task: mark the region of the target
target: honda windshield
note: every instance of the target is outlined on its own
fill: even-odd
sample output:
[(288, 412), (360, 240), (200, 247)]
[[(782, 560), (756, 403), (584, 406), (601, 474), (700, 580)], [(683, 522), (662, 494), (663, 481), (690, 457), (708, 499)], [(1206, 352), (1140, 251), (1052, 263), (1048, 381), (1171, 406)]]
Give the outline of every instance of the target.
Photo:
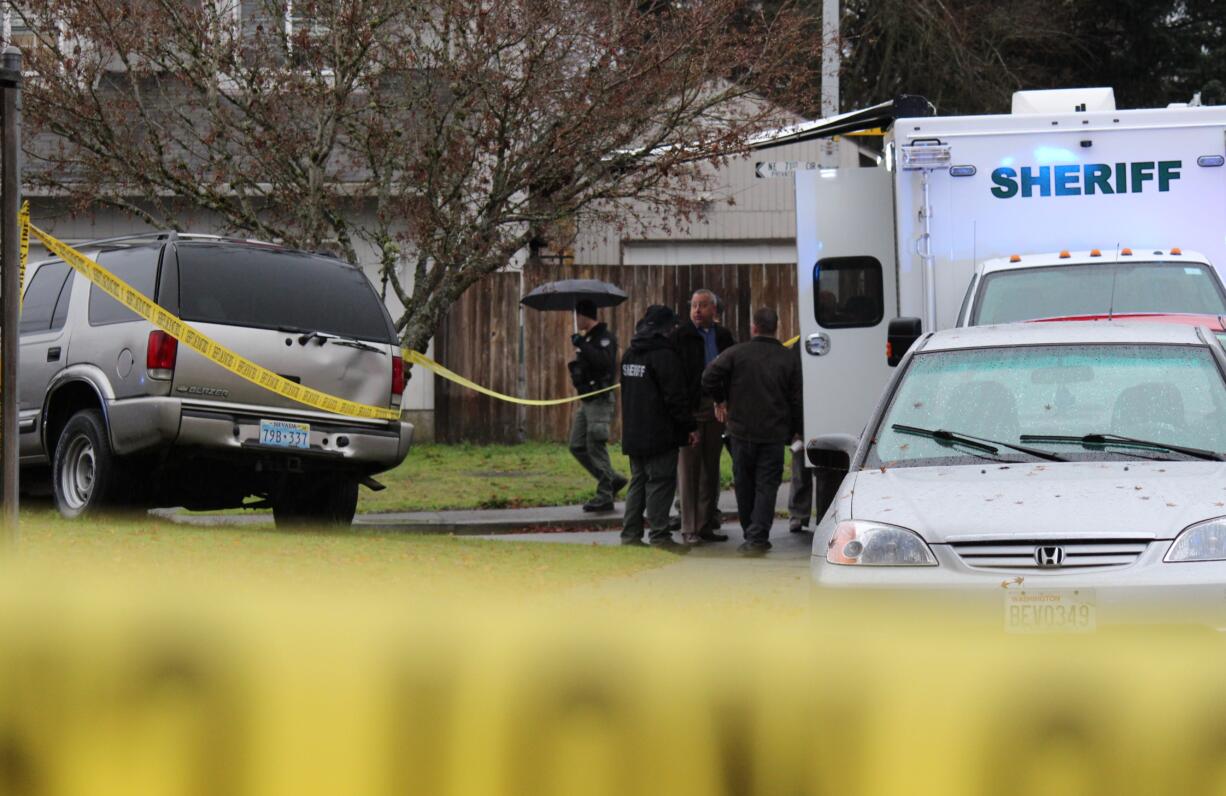
[[(901, 379), (869, 451), (866, 466), (921, 466), (985, 461), (1036, 461), (1034, 456), (1002, 446), (990, 453), (971, 445), (951, 445), (950, 437), (974, 438), (1051, 451), (1073, 461), (1116, 459), (1194, 459), (1180, 448), (1220, 453), (1226, 450), (1226, 384), (1208, 347), (1155, 344), (1105, 344), (1002, 347), (917, 353)], [(1051, 438), (1064, 437), (1078, 441), (1089, 435), (1113, 435), (1146, 442), (1142, 445), (1121, 445), (1116, 439), (1079, 445)], [(898, 429), (940, 430), (926, 436)]]
[(1226, 315), (1226, 297), (1212, 267), (1201, 263), (1138, 262), (1134, 263), (1068, 265), (997, 271), (984, 275), (969, 325), (989, 325), (1045, 318), (1118, 313), (1176, 313)]

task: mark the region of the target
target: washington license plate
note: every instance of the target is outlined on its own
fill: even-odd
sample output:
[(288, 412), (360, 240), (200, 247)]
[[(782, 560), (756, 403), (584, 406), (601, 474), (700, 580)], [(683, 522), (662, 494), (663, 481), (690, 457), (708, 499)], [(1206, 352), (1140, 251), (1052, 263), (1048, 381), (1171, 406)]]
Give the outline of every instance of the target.
[(1078, 633), (1094, 631), (1096, 626), (1096, 602), (1093, 590), (1008, 590), (1005, 602), (1005, 630), (1015, 633)]
[(310, 449), (310, 424), (270, 420), (260, 420), (260, 430), (259, 443), (267, 446), (301, 449)]

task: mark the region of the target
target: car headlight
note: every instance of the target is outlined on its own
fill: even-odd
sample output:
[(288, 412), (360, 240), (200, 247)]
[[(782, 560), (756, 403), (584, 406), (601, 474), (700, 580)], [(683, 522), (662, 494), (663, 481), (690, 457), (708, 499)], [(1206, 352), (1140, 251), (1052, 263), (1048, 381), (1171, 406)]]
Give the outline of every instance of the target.
[(936, 566), (937, 562), (929, 547), (919, 535), (908, 529), (879, 523), (860, 521), (846, 521), (838, 524), (828, 543), (826, 559), (829, 563), (843, 565), (886, 566)]
[(1165, 556), (1164, 561), (1169, 562), (1217, 561), (1226, 560), (1226, 518), (1218, 518), (1189, 526), (1177, 537)]

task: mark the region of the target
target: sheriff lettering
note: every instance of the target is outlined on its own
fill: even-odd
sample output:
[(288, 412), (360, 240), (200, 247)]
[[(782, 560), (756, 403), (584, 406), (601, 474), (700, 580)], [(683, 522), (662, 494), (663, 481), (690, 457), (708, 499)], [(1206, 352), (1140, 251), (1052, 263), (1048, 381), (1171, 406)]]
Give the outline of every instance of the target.
[(996, 168), (991, 175), (993, 196), (1001, 199), (1042, 197), (1141, 193), (1155, 188), (1159, 192), (1169, 192), (1174, 182), (1180, 179), (1181, 160), (1069, 164)]

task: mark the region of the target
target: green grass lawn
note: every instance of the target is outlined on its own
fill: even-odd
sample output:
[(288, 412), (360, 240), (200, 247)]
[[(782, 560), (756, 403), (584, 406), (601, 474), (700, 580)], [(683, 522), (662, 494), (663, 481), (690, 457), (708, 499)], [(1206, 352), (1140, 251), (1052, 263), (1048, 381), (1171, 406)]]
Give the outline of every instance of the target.
[[(371, 512), (550, 506), (582, 503), (594, 495), (594, 480), (572, 457), (566, 445), (561, 443), (526, 443), (517, 445), (424, 444), (415, 446), (402, 464), (394, 470), (378, 476), (377, 480), (387, 485), (387, 490), (376, 493), (362, 489), (358, 511)], [(611, 445), (610, 453), (615, 469), (629, 475), (629, 461), (618, 445)], [(725, 451), (721, 461), (722, 477), (725, 486), (731, 482), (731, 459)]]
[(647, 549), (469, 539), (437, 535), (376, 535), (347, 532), (279, 532), (270, 526), (201, 528), (177, 525), (151, 516), (103, 521), (66, 521), (48, 509), (23, 510), (20, 531), (20, 561), (35, 570), (69, 581), (77, 576), (106, 576), (124, 580), (163, 579), (174, 584), (233, 584), (290, 583), (324, 591), (366, 591), (386, 588), (473, 593), (513, 593), (552, 592), (628, 575), (675, 561), (669, 554)]

